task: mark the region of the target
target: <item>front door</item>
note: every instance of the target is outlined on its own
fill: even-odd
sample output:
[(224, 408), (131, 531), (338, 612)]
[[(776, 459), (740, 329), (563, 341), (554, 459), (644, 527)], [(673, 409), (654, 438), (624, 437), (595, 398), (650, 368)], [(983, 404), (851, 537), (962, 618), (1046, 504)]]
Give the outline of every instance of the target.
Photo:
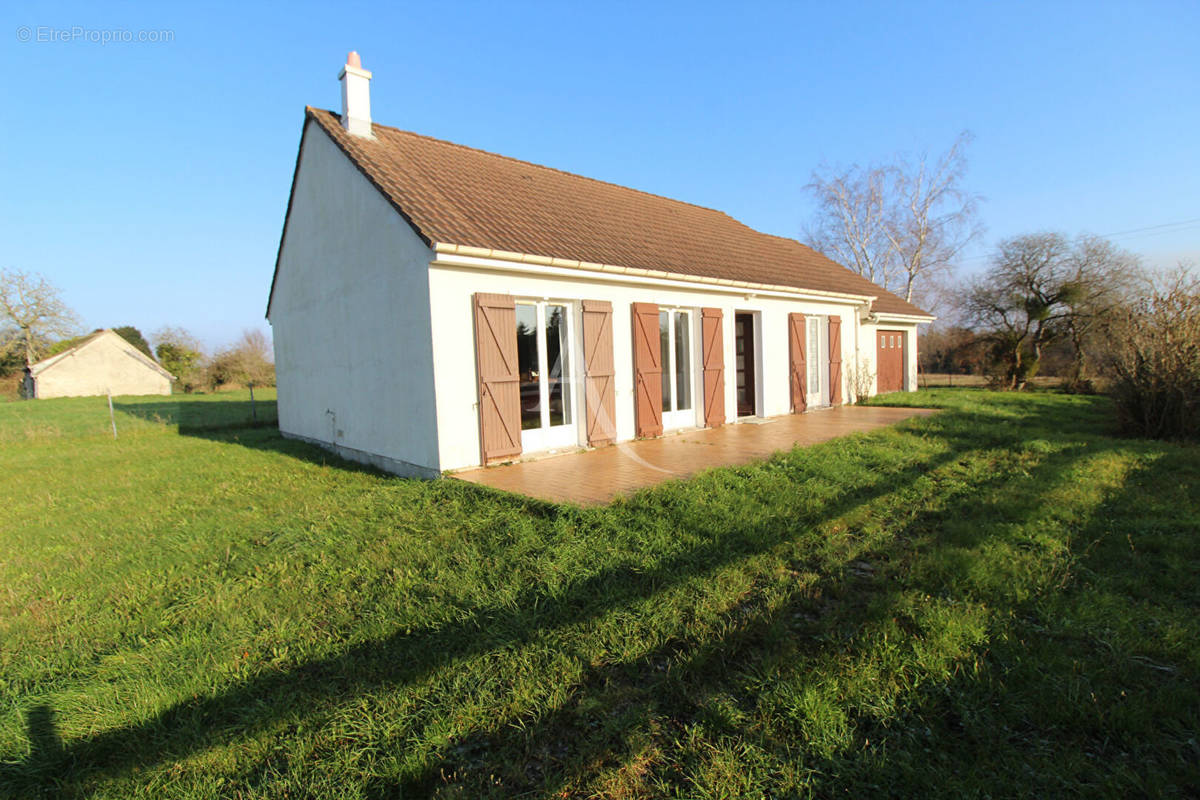
[(662, 420), (664, 430), (696, 426), (694, 373), (693, 364), (694, 358), (692, 314), (690, 310), (659, 310), (660, 347), (662, 371)]
[(756, 412), (756, 400), (754, 322), (753, 313), (736, 313), (735, 318), (736, 391), (738, 417), (754, 416)]
[(516, 301), (516, 327), (520, 384), (521, 438), (524, 453), (578, 445), (573, 392), (572, 375), (575, 334), (571, 307), (567, 304), (551, 302)]

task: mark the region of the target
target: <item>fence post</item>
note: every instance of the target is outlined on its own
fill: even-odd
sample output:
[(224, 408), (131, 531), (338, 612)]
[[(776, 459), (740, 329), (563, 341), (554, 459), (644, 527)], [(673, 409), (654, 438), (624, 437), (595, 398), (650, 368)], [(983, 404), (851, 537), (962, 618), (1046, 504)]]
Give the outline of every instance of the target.
[(112, 399), (111, 388), (107, 389), (108, 407), (110, 414), (110, 423), (111, 423), (114, 440), (117, 439), (117, 429), (115, 423), (115, 418)]
[(257, 423), (256, 409), (253, 388), (254, 390), (254, 385), (252, 381), (248, 385), (250, 393), (250, 397), (252, 417), (252, 422)]

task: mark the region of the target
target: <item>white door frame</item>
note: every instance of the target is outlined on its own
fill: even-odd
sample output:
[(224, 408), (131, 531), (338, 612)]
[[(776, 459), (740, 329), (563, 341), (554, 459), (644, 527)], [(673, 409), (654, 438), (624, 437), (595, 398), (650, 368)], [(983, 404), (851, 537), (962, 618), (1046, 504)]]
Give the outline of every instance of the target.
[[(731, 315), (732, 326), (730, 338), (733, 357), (732, 388), (733, 406), (735, 419), (750, 419), (764, 416), (763, 360), (764, 352), (761, 311), (749, 309), (735, 309)], [(751, 356), (753, 361), (751, 373), (754, 386), (753, 397), (753, 412), (749, 415), (743, 416), (738, 412), (737, 397), (737, 376), (738, 372), (736, 339), (737, 335), (737, 318), (740, 315), (750, 316)]]
[[(668, 357), (664, 359), (662, 364), (663, 374), (669, 376), (668, 384), (671, 388), (670, 410), (664, 409), (662, 413), (662, 422), (664, 431), (692, 427), (696, 427), (702, 401), (697, 390), (697, 359), (698, 353), (696, 333), (698, 318), (695, 308), (659, 306), (659, 313), (668, 313)], [(688, 350), (691, 408), (677, 409), (678, 399), (675, 389), (676, 341), (676, 331), (674, 321), (676, 313), (687, 315)]]
[(809, 408), (829, 406), (829, 332), (828, 317), (811, 315), (805, 317), (806, 365), (806, 401)]
[[(576, 319), (578, 306), (574, 301), (543, 299), (516, 299), (517, 305), (533, 305), (536, 309), (536, 333), (539, 393), (538, 406), (542, 424), (539, 428), (521, 429), (522, 452), (536, 452), (574, 446), (579, 443), (579, 397), (577, 376), (580, 368)], [(566, 310), (564, 317), (567, 328), (567, 339), (564, 351), (568, 357), (566, 376), (559, 382), (565, 396), (564, 409), (569, 415), (569, 421), (560, 425), (549, 425), (549, 380), (554, 366), (549, 364), (546, 343), (546, 306), (563, 306)]]

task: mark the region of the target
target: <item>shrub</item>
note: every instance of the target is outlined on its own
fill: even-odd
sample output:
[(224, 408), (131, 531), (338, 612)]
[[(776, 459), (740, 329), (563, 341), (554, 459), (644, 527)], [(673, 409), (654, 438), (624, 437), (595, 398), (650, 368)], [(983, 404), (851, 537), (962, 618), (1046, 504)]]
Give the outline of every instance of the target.
[(208, 385), (214, 391), (224, 385), (275, 386), (275, 373), (270, 343), (261, 331), (247, 330), (234, 345), (216, 354), (208, 363), (205, 373)]
[(1111, 375), (1109, 391), (1115, 401), (1119, 425), (1124, 432), (1142, 437), (1200, 439), (1200, 283), (1179, 271), (1164, 285), (1151, 287), (1146, 296), (1115, 316), (1111, 323), (1109, 367)]
[(176, 377), (175, 390), (191, 393), (202, 387), (205, 381), (204, 366), (205, 360), (204, 349), (198, 339), (185, 329), (176, 327), (165, 327), (154, 333), (153, 338), (156, 343), (155, 354), (160, 364)]
[(876, 373), (870, 370), (868, 360), (860, 356), (847, 364), (847, 381), (852, 400), (855, 404), (862, 405), (867, 403), (875, 386)]

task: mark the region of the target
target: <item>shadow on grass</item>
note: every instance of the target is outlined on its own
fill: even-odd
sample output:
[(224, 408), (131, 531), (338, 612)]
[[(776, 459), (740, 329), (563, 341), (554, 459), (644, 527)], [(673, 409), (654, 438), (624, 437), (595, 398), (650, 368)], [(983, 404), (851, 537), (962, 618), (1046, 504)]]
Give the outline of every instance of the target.
[[(18, 798), (52, 786), (82, 791), (91, 780), (176, 759), (249, 733), (287, 715), (314, 710), (329, 701), (344, 701), (374, 689), (411, 684), (466, 657), (496, 649), (518, 647), (551, 631), (585, 623), (615, 609), (629, 607), (685, 581), (708, 575), (733, 562), (761, 553), (828, 519), (832, 519), (907, 484), (972, 449), (969, 440), (935, 457), (894, 473), (873, 476), (876, 480), (825, 504), (820, 519), (775, 518), (771, 524), (730, 531), (712, 518), (658, 503), (654, 492), (641, 496), (625, 509), (635, 525), (638, 515), (677, 516), (679, 529), (700, 537), (702, 543), (648, 568), (637, 564), (608, 568), (577, 582), (565, 592), (550, 595), (541, 587), (531, 587), (511, 606), (477, 608), (459, 622), (356, 645), (337, 655), (238, 683), (216, 695), (183, 702), (145, 721), (64, 743), (58, 758), (36, 757), (0, 768), (0, 796)], [(510, 502), (524, 509), (525, 503), (478, 489), (480, 495), (491, 494), (490, 502)], [(602, 512), (576, 511), (585, 522)]]
[[(662, 502), (665, 495), (651, 490), (621, 509), (626, 521), (636, 525), (639, 517), (672, 518), (680, 531), (700, 543), (651, 567), (636, 565), (608, 568), (552, 596), (535, 585), (511, 606), (475, 608), (463, 621), (356, 645), (337, 655), (238, 683), (210, 697), (184, 701), (150, 719), (61, 744), (54, 733), (50, 708), (32, 709), (28, 724), (33, 753), (23, 761), (0, 766), (0, 796), (16, 798), (55, 788), (84, 792), (92, 782), (189, 755), (237, 739), (289, 715), (311, 713), (330, 703), (343, 703), (374, 689), (412, 684), (471, 655), (522, 646), (549, 632), (586, 623), (614, 610), (628, 608), (688, 581), (705, 577), (793, 539), (802, 532), (911, 486), (914, 482), (977, 451), (1014, 444), (1013, 430), (988, 429), (967, 413), (949, 412), (922, 423), (922, 433), (947, 443), (945, 451), (922, 462), (873, 476), (874, 480), (828, 501), (817, 518), (781, 516), (761, 525), (730, 530), (720, 521)], [(467, 788), (466, 797), (487, 793), (487, 772), (505, 774), (504, 792), (572, 790), (599, 766), (628, 755), (631, 734), (657, 718), (680, 728), (699, 718), (719, 731), (725, 723), (700, 701), (711, 689), (775, 656), (785, 640), (810, 653), (833, 647), (854, 648), (853, 632), (896, 616), (907, 560), (932, 557), (943, 547), (977, 546), (997, 533), (995, 527), (978, 527), (971, 541), (942, 542), (939, 528), (965, 514), (979, 516), (979, 483), (947, 488), (938, 512), (901, 519), (888, 546), (870, 555), (877, 573), (864, 576), (844, 565), (821, 573), (816, 593), (798, 590), (775, 610), (751, 601), (729, 612), (729, 632), (709, 639), (676, 638), (631, 661), (590, 667), (567, 704), (519, 727), (501, 718), (490, 730), (477, 730), (460, 739), (453, 755), (437, 757), (417, 774), (377, 782), (370, 787), (374, 797), (429, 793), (446, 781)], [(1103, 452), (1103, 448), (1072, 442), (1065, 449), (1028, 465), (1040, 499), (1060, 484), (1077, 460)], [(1024, 436), (1042, 436), (1062, 442), (1074, 433), (1070, 420), (1014, 419)], [(594, 709), (623, 694), (619, 715), (597, 726)], [(759, 745), (786, 758), (794, 743), (766, 738)], [(261, 446), (297, 445), (266, 431), (252, 431), (246, 438), (264, 436)], [(837, 756), (813, 765), (834, 781)], [(584, 521), (604, 524), (598, 512), (570, 510)], [(729, 470), (721, 479), (750, 482)]]
[(278, 422), (276, 400), (237, 400), (221, 398), (213, 400), (165, 401), (131, 403), (114, 400), (114, 408), (125, 414), (156, 423), (176, 427), (181, 434), (194, 434), (244, 428), (277, 428)]
[[(978, 548), (1000, 533), (1000, 526), (975, 526), (968, 536), (943, 541), (938, 533), (949, 521), (993, 515), (1007, 526), (1022, 524), (1043, 511), (1044, 498), (1071, 479), (1066, 474), (1079, 459), (1100, 455), (1105, 451), (1080, 445), (1048, 458), (1032, 469), (1026, 483), (1041, 488), (1022, 514), (1013, 514), (1006, 496), (990, 504), (979, 501), (980, 484), (960, 487), (939, 512), (914, 517), (898, 527), (888, 546), (871, 552), (867, 571), (848, 563), (822, 575), (817, 585), (798, 587), (774, 610), (753, 602), (725, 612), (727, 634), (709, 639), (675, 639), (634, 660), (587, 669), (574, 692), (560, 708), (534, 719), (497, 719), (487, 730), (478, 730), (455, 741), (452, 755), (437, 759), (418, 775), (395, 780), (376, 780), (367, 795), (373, 798), (424, 796), (440, 789), (452, 796), (475, 797), (527, 792), (543, 796), (591, 796), (604, 793), (589, 780), (602, 768), (614, 769), (637, 756), (634, 740), (645, 742), (653, 725), (659, 725), (658, 742), (666, 748), (687, 738), (689, 726), (702, 725), (710, 742), (724, 737), (745, 738), (748, 731), (705, 703), (714, 691), (744, 684), (746, 675), (760, 675), (764, 664), (835, 649), (843, 659), (858, 656), (858, 633), (892, 619), (911, 636), (927, 635), (899, 607), (905, 590), (944, 595), (946, 586), (913, 584), (904, 578), (913, 559), (936, 560), (941, 549)], [(841, 780), (852, 754), (811, 752), (800, 757), (818, 778), (813, 786), (819, 796), (849, 791)], [(752, 744), (786, 763), (797, 761), (797, 743), (804, 740), (804, 731), (797, 729), (758, 736)], [(849, 714), (859, 742), (888, 743), (890, 723), (862, 710)], [(863, 776), (863, 789), (893, 784), (885, 769)], [(1093, 512), (1096, 527), (1103, 526), (1107, 507), (1129, 502), (1124, 492)], [(689, 784), (676, 765), (660, 777), (677, 788)], [(910, 754), (917, 764), (927, 764), (929, 740), (921, 739)], [(754, 714), (752, 703), (744, 699), (741, 713)], [(928, 697), (942, 697), (938, 687), (927, 687)], [(986, 731), (973, 731), (982, 743)]]
[[(887, 758), (857, 762), (851, 754), (830, 763), (823, 773), (843, 778), (852, 771), (862, 786), (906, 787), (899, 794), (924, 797), (984, 794), (1033, 797), (1200, 797), (1200, 748), (1194, 736), (1200, 725), (1200, 664), (1174, 641), (1179, 634), (1170, 621), (1177, 614), (1199, 614), (1196, 487), (1200, 486), (1200, 452), (1183, 447), (1167, 447), (1126, 477), (1120, 490), (1107, 495), (1072, 536), (1067, 572), (1053, 590), (1014, 605), (1001, 630), (989, 637), (988, 651), (975, 672), (960, 671), (947, 683), (923, 687), (903, 714), (889, 725), (876, 720), (863, 728), (862, 737), (888, 754)], [(829, 780), (823, 790), (843, 789)]]

